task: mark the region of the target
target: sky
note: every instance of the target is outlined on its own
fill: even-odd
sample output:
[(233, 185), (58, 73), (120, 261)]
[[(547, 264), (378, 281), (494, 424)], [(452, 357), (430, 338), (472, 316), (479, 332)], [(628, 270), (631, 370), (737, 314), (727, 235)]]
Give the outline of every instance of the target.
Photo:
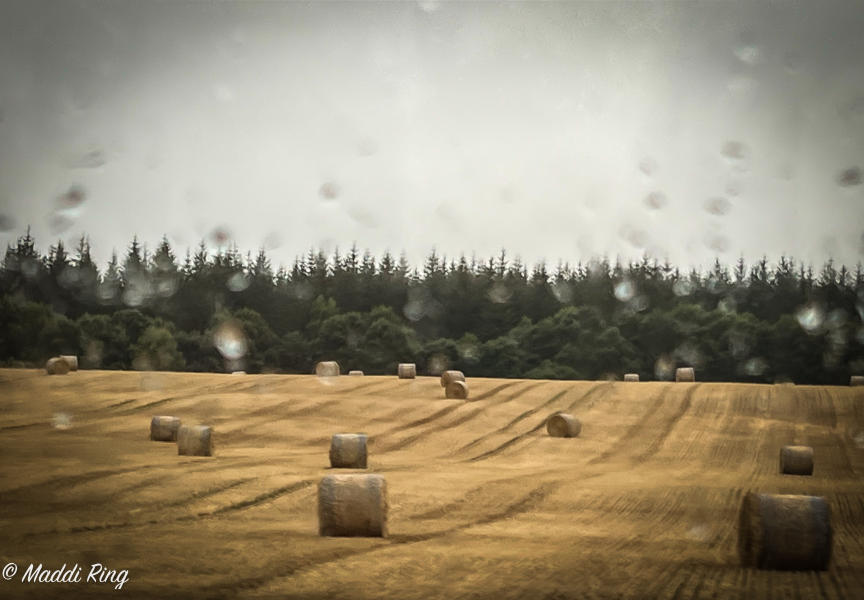
[(244, 252), (265, 246), (275, 266), (313, 248), (344, 251), (353, 243), (378, 255), (386, 249), (417, 264), (434, 248), (439, 255), (488, 258), (503, 249), (527, 263), (589, 260), (599, 254), (630, 261), (646, 254), (685, 267), (786, 254), (818, 266), (829, 257), (851, 266), (864, 258), (864, 3), (764, 2), (311, 2), (57, 2), (0, 0), (0, 244), (12, 243), (30, 225), (42, 252), (59, 239), (72, 246), (86, 232), (100, 266), (136, 236), (151, 249), (166, 234), (180, 256), (203, 239), (212, 247), (227, 238)]

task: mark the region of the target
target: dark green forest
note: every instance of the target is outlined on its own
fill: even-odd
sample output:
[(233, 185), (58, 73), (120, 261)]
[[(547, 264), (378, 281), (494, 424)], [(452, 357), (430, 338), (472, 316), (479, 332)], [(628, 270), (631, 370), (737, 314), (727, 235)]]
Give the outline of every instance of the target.
[(244, 255), (234, 246), (210, 249), (203, 243), (180, 258), (165, 237), (151, 253), (134, 238), (122, 258), (114, 254), (103, 270), (94, 263), (86, 236), (71, 250), (58, 241), (42, 256), (29, 230), (6, 249), (0, 277), (0, 363), (9, 366), (42, 366), (47, 358), (60, 354), (79, 354), (82, 368), (309, 373), (317, 360), (338, 360), (344, 371), (361, 368), (368, 374), (393, 374), (398, 362), (415, 362), (421, 375), (455, 367), (472, 376), (572, 379), (597, 379), (637, 372), (642, 380), (669, 379), (677, 366), (695, 366), (698, 380), (848, 384), (850, 374), (864, 372), (864, 276), (860, 263), (854, 272), (828, 261), (818, 272), (788, 257), (725, 266), (717, 260), (708, 272), (687, 271), (647, 258), (624, 265), (599, 258), (586, 263), (526, 266), (506, 253), (483, 261), (430, 254), (420, 268), (388, 253), (376, 258), (353, 247), (345, 253), (311, 251), (288, 268), (274, 268), (264, 250)]

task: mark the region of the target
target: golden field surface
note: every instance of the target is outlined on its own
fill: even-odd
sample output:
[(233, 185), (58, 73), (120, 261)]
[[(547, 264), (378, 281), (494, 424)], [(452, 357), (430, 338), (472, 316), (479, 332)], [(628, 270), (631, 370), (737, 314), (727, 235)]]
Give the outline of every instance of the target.
[[(387, 598), (391, 599), (790, 598), (863, 598), (864, 589), (864, 388), (707, 383), (505, 380), (469, 378), (470, 401), (445, 399), (437, 377), (336, 377), (87, 371), (47, 377), (43, 371), (0, 369), (0, 559), (21, 569), (12, 581), (0, 580), (1, 598)], [(741, 568), (737, 552), (737, 514), (747, 490), (825, 496), (831, 507), (834, 538), (831, 568), (824, 572), (776, 572)], [(387, 538), (327, 538), (318, 536), (316, 485), (329, 469), (329, 436), (345, 431), (369, 434), (369, 471), (387, 477), (390, 533)], [(149, 441), (149, 420), (157, 414), (214, 427), (214, 457), (177, 456), (176, 444)], [(86, 573), (93, 562), (130, 573), (122, 590), (109, 583), (20, 583), (21, 573), (31, 562), (51, 569), (78, 564)], [(780, 475), (778, 450), (786, 444), (810, 445), (816, 452), (812, 477)], [(550, 438), (544, 428), (546, 416), (557, 410), (569, 411), (583, 422), (580, 438)]]

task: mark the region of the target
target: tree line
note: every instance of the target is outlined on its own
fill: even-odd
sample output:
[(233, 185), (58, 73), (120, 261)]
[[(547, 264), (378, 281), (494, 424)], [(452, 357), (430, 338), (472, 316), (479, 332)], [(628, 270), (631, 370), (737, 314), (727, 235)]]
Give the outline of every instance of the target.
[(103, 270), (94, 263), (86, 236), (70, 254), (60, 240), (42, 256), (29, 230), (6, 250), (0, 274), (0, 363), (15, 366), (41, 366), (50, 355), (78, 354), (82, 368), (309, 373), (318, 360), (338, 360), (344, 369), (360, 369), (370, 374), (393, 374), (398, 362), (415, 362), (421, 374), (454, 367), (475, 376), (569, 379), (598, 379), (634, 371), (642, 380), (669, 379), (677, 366), (695, 366), (698, 380), (845, 384), (852, 373), (864, 373), (864, 276), (860, 263), (854, 272), (829, 260), (819, 272), (786, 256), (771, 264), (765, 257), (747, 266), (743, 258), (730, 266), (715, 261), (712, 269), (684, 271), (648, 257), (625, 265), (602, 258), (585, 263), (529, 266), (505, 253), (482, 261), (464, 256), (449, 259), (432, 251), (419, 268), (388, 253), (378, 258), (353, 246), (345, 253), (312, 250), (289, 266), (274, 269), (264, 249), (243, 255), (235, 245), (211, 249), (203, 242), (180, 259), (165, 236), (151, 253), (134, 238), (121, 259), (115, 252)]

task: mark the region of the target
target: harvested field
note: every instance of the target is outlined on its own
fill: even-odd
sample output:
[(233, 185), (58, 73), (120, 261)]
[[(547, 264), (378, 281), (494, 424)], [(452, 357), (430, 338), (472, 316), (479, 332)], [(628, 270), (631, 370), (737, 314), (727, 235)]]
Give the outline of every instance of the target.
[[(638, 387), (618, 382), (471, 379), (471, 402), (443, 398), (439, 376), (400, 380), (392, 376), (338, 377), (85, 371), (54, 378), (40, 369), (0, 371), (0, 456), (0, 556), (21, 569), (13, 581), (0, 581), (2, 598), (390, 598), (553, 599), (646, 598), (857, 598), (864, 583), (864, 388), (704, 383), (642, 382)], [(763, 571), (741, 568), (737, 537), (740, 507), (746, 492), (824, 496), (830, 507), (834, 538), (830, 567), (825, 572)], [(387, 485), (387, 538), (332, 538), (319, 536), (317, 495), (320, 479), (338, 473), (328, 467), (331, 434), (356, 431), (368, 434), (368, 469), (353, 472), (384, 475)], [(176, 445), (149, 441), (150, 418), (167, 414), (213, 427), (216, 449), (213, 457), (178, 456)], [(31, 562), (53, 570), (78, 563), (86, 573), (94, 562), (130, 573), (121, 591), (108, 583), (20, 583), (20, 577)], [(785, 445), (812, 446), (818, 464), (811, 477), (781, 475), (777, 455)], [(546, 418), (557, 410), (571, 414), (583, 423), (579, 438), (553, 439), (545, 431)]]

